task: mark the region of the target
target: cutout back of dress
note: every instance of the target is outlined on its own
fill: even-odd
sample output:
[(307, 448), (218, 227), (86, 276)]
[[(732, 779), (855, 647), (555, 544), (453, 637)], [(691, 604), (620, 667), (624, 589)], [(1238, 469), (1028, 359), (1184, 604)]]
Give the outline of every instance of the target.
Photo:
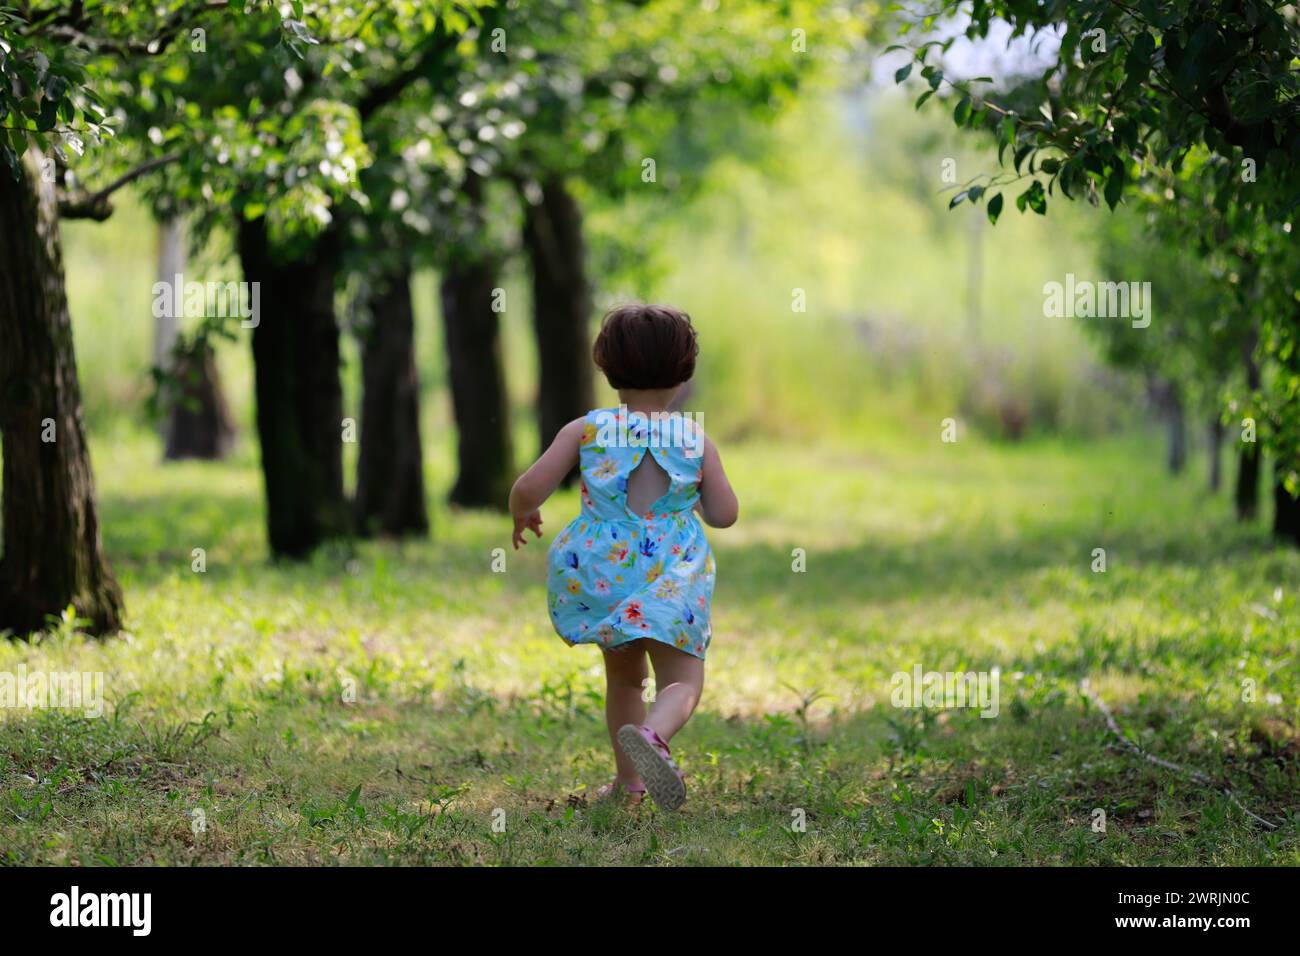
[(646, 513), (670, 489), (670, 477), (652, 455), (643, 455), (640, 463), (634, 467), (628, 478), (627, 495), (627, 508), (634, 514), (640, 515)]

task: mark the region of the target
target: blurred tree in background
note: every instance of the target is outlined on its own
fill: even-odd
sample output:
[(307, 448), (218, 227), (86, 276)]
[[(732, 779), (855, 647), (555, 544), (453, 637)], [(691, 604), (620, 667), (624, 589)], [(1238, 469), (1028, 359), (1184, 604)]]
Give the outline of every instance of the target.
[(1038, 46), (1057, 47), (1041, 77), (1020, 87), (1017, 103), (990, 87), (991, 78), (949, 76), (942, 59), (956, 37), (922, 40), (913, 47), (914, 61), (898, 69), (896, 80), (903, 83), (916, 65), (927, 86), (916, 106), (934, 98), (950, 103), (956, 125), (992, 133), (1010, 170), (972, 180), (952, 201), (985, 202), (989, 218), (996, 221), (1004, 204), (1004, 191), (1018, 182), (1017, 208), (1044, 214), (1053, 193), (1116, 207), (1126, 195), (1145, 193), (1157, 202), (1175, 203), (1172, 213), (1157, 213), (1153, 239), (1184, 249), (1189, 231), (1198, 237), (1201, 255), (1237, 257), (1246, 270), (1219, 271), (1229, 297), (1245, 275), (1247, 309), (1201, 309), (1192, 298), (1179, 318), (1216, 326), (1164, 339), (1163, 344), (1118, 348), (1124, 360), (1167, 371), (1186, 358), (1176, 380), (1203, 388), (1223, 379), (1223, 345), (1254, 343), (1249, 362), (1258, 361), (1263, 369), (1247, 374), (1247, 387), (1263, 390), (1248, 401), (1265, 410), (1260, 437), (1276, 460), (1276, 531), (1300, 544), (1296, 497), (1300, 489), (1300, 307), (1290, 234), (1300, 195), (1300, 116), (1294, 107), (1300, 84), (1294, 65), (1300, 50), (1300, 18), (1294, 8), (1255, 0), (1208, 0), (1193, 5), (1175, 0), (1145, 0), (1131, 5), (1095, 0), (981, 0), (973, 4), (948, 0), (904, 27), (924, 33), (950, 21), (967, 37), (986, 37), (997, 22), (1010, 23), (1013, 37), (1033, 36)]
[[(64, 216), (105, 220), (115, 191), (134, 182), (161, 223), (189, 218), (195, 246), (226, 235), (259, 295), (256, 315), (208, 311), (190, 334), (160, 326), (159, 382), (205, 410), (214, 455), (224, 440), (209, 341), (250, 327), (269, 545), (276, 556), (304, 557), (323, 541), (349, 532), (424, 533), (426, 525), (409, 275), (416, 262), (439, 265), (461, 461), (452, 501), (501, 508), (512, 469), (498, 314), (503, 235), (514, 234), (532, 264), (534, 322), (541, 374), (538, 401), (542, 442), (594, 402), (587, 352), (593, 305), (575, 177), (610, 195), (636, 181), (656, 183), (646, 145), (679, 135), (673, 124), (692, 108), (763, 110), (811, 64), (806, 47), (832, 5), (809, 2), (748, 6), (725, 22), (695, 2), (488, 2), (244, 3), (72, 3), (2, 15), (0, 116), (8, 120), (0, 150), (11, 175), (3, 197), (17, 241), (8, 245), (6, 330), (23, 349), (7, 349), (5, 439), (5, 625), (27, 631), (70, 603), (103, 631), (120, 622), (121, 603), (99, 543), (58, 247), (56, 199)], [(362, 437), (356, 497), (345, 498), (338, 292), (349, 287), (364, 351)], [(27, 504), (53, 500), (64, 534), (37, 536), (32, 525), (53, 520)], [(68, 439), (34, 444), (46, 411)], [(108, 147), (77, 164), (87, 140)], [(35, 384), (23, 370), (31, 364), (45, 373)]]
[[(423, 535), (429, 531), (414, 275), (435, 271), (457, 456), (448, 499), (458, 506), (502, 509), (515, 466), (509, 367), (525, 343), (505, 339), (523, 305), (506, 296), (515, 269), (525, 274), (537, 391), (515, 405), (535, 413), (540, 446), (598, 400), (588, 353), (597, 303), (636, 285), (670, 257), (658, 219), (704, 208), (737, 248), (761, 262), (754, 229), (772, 226), (708, 204), (721, 179), (733, 177), (731, 199), (829, 174), (787, 141), (777, 168), (746, 179), (782, 134), (773, 132), (801, 92), (816, 87), (822, 117), (852, 112), (822, 81), (832, 65), (851, 73), (891, 23), (918, 41), (894, 79), (925, 82), (916, 106), (942, 101), (959, 129), (983, 129), (1005, 167), (959, 186), (949, 205), (981, 204), (995, 223), (1013, 194), (1019, 210), (1044, 214), (1056, 194), (1133, 207), (1106, 227), (1097, 249), (1103, 269), (1154, 275), (1160, 320), (1147, 329), (1088, 324), (1107, 360), (1144, 378), (1164, 413), (1172, 467), (1187, 461), (1187, 420), (1204, 424), (1215, 488), (1221, 442), (1257, 423), (1237, 456), (1237, 512), (1254, 515), (1263, 447), (1273, 459), (1276, 533), (1300, 541), (1300, 346), (1291, 222), (1299, 197), (1295, 11), (1259, 2), (948, 2), (887, 21), (877, 3), (821, 0), (721, 5), (693, 0), (399, 0), (373, 4), (170, 1), (151, 5), (71, 2), (0, 14), (0, 154), (4, 162), (3, 332), (5, 549), (0, 567), (0, 627), (29, 630), (70, 605), (102, 631), (121, 622), (121, 599), (102, 554), (63, 277), (58, 218), (108, 219), (116, 191), (130, 186), (161, 226), (184, 222), (193, 252), (214, 246), (235, 257), (260, 299), (256, 316), (208, 303), (190, 327), (160, 323), (154, 373), (171, 406), (167, 455), (218, 454), (229, 441), (212, 349), (248, 328), (269, 548), (274, 557), (307, 558), (324, 542), (352, 534)], [(884, 388), (901, 406), (945, 382), (963, 405), (1013, 439), (1066, 420), (1061, 382), (1013, 357), (984, 325), (979, 232), (948, 229), (934, 241), (967, 260), (965, 296), (909, 289), (914, 310), (962, 299), (967, 335), (941, 343), (867, 303), (841, 239), (825, 227), (850, 204), (835, 196), (801, 209), (762, 197), (793, 252), (774, 275), (748, 275), (740, 288), (708, 283), (710, 306), (742, 315), (717, 333), (699, 377), (742, 392), (744, 427), (791, 427), (833, 394), (859, 394), (866, 360), (885, 387), (912, 376), (915, 392)], [(959, 36), (978, 41), (1004, 25), (1047, 50), (1045, 67), (999, 79), (958, 77), (944, 59)], [(821, 303), (797, 330), (759, 323), (757, 298), (803, 294), (817, 280)], [(916, 209), (875, 205), (851, 230), (896, 235)], [(360, 428), (345, 414), (347, 332), (360, 346)], [(865, 288), (917, 280), (904, 252)], [(354, 495), (346, 494), (344, 442), (359, 438)], [(787, 366), (752, 345), (761, 333), (780, 341)], [(818, 369), (812, 386), (785, 387), (789, 369)], [(915, 172), (917, 140), (906, 140), (894, 158)], [(866, 195), (873, 176), (848, 184)]]

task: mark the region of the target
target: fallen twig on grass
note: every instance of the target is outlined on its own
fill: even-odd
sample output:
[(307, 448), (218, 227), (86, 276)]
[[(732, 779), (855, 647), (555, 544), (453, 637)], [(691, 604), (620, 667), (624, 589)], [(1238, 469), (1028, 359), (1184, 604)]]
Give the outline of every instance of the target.
[(1124, 747), (1148, 762), (1160, 767), (1178, 772), (1200, 784), (1217, 790), (1227, 797), (1231, 803), (1253, 820), (1271, 831), (1279, 829), (1280, 825), (1257, 815), (1244, 806), (1228, 785), (1219, 783), (1197, 770), (1164, 759), (1149, 753), (1135, 743), (1124, 734), (1104, 700), (1090, 688), (1088, 679), (1084, 678), (1080, 683), (1080, 690), (1101, 712), (1111, 732)]

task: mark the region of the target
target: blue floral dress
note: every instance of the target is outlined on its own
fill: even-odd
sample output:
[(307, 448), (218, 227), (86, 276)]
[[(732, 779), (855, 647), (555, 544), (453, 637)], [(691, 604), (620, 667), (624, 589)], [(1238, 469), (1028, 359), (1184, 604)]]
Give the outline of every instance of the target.
[[(715, 578), (715, 562), (701, 523), (691, 510), (698, 500), (702, 465), (702, 435), (694, 422), (680, 415), (661, 418), (622, 414), (619, 409), (596, 409), (587, 414), (580, 447), (582, 513), (552, 542), (548, 552), (548, 605), (555, 630), (569, 645), (595, 643), (611, 649), (640, 638), (652, 638), (703, 659), (711, 639), (710, 606)], [(643, 516), (631, 513), (627, 503), (628, 478), (646, 454), (652, 454), (671, 480), (668, 489)], [(698, 435), (698, 440), (681, 440), (682, 435)]]

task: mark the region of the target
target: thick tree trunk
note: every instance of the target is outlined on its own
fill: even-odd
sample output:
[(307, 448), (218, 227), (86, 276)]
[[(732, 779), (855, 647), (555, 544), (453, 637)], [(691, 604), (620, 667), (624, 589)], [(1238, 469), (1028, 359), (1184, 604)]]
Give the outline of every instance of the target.
[[(167, 309), (155, 317), (154, 365), (168, 377), (162, 393), (167, 397), (161, 426), (165, 460), (223, 458), (233, 445), (234, 429), (232, 418), (223, 396), (215, 358), (210, 347), (177, 361), (175, 349), (179, 334), (179, 317)], [(184, 282), (185, 244), (183, 223), (176, 217), (158, 223), (158, 281), (170, 287)]]
[(498, 315), (492, 308), (494, 290), (499, 287), (497, 265), (491, 258), (450, 263), (441, 280), (441, 299), (454, 415), (458, 434), (458, 474), (449, 499), (456, 505), (505, 509), (513, 474), (508, 414)]
[(60, 615), (70, 604), (96, 634), (119, 629), (123, 613), (122, 594), (106, 560), (100, 535), (93, 476), (83, 427), (81, 400), (66, 293), (54, 185), (41, 179), (41, 154), (30, 148), (24, 157), (21, 182), (6, 174), (0, 177), (0, 439), (3, 445), (3, 551), (0, 555), (0, 627), (22, 635), (45, 627), (47, 615)]
[(1279, 539), (1300, 545), (1300, 502), (1285, 488), (1284, 475), (1279, 468), (1274, 476), (1274, 499), (1275, 507), (1273, 533)]
[(362, 340), (363, 393), (360, 444), (354, 512), (359, 533), (366, 535), (377, 533), (394, 536), (427, 534), (428, 528), (419, 417), (419, 382), (415, 359), (414, 324), (409, 268), (404, 268), (381, 285), (368, 304), (369, 323)]
[(563, 426), (588, 412), (594, 404), (589, 326), (593, 309), (591, 290), (586, 271), (581, 209), (558, 175), (541, 183), (540, 201), (533, 205), (526, 200), (523, 240), (531, 262), (534, 324), (539, 360), (538, 408), (541, 449), (545, 450)]
[(258, 428), (265, 485), (268, 531), (271, 550), (276, 557), (303, 558), (327, 538), (346, 534), (349, 516), (344, 494), (342, 462), (342, 396), (339, 371), (339, 329), (334, 307), (335, 278), (338, 266), (337, 234), (329, 229), (310, 250), (291, 258), (278, 257), (269, 245), (264, 218), (239, 223), (238, 249), (246, 280), (260, 283), (260, 308), (252, 334)]
[(1221, 451), (1226, 428), (1220, 416), (1216, 415), (1209, 422), (1207, 430), (1207, 448), (1209, 460), (1209, 488), (1212, 493), (1217, 493), (1222, 485), (1222, 458)]

